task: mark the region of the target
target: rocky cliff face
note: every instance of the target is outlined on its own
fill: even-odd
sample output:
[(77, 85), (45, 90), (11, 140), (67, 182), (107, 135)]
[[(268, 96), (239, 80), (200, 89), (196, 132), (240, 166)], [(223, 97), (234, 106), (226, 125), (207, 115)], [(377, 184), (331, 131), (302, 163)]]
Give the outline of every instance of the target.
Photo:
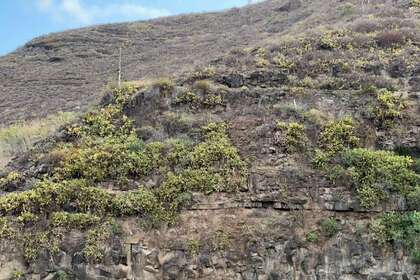
[[(167, 79), (145, 80), (125, 84), (106, 95), (99, 106), (72, 125), (62, 128), (57, 135), (38, 144), (31, 153), (16, 158), (0, 180), (3, 194), (0, 198), (0, 235), (1, 239), (0, 279), (329, 279), (419, 279), (420, 246), (419, 183), (419, 74), (418, 17), (415, 7), (406, 2), (391, 3), (379, 1), (363, 8), (355, 4), (331, 7), (343, 18), (362, 17), (328, 30), (313, 30), (298, 37), (282, 37), (279, 41), (263, 42), (252, 48), (237, 50), (216, 59), (210, 65), (182, 75), (175, 82)], [(277, 12), (292, 11), (298, 2), (268, 2), (270, 9)]]

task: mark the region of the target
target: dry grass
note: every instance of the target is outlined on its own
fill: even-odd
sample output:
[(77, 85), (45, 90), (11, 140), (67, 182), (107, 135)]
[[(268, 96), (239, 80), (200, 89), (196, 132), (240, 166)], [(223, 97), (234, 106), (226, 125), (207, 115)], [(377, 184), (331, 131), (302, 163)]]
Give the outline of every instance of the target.
[(7, 127), (0, 128), (0, 168), (5, 166), (10, 159), (15, 155), (28, 151), (36, 141), (38, 141), (43, 138), (52, 134), (61, 126), (70, 122), (75, 119), (76, 114), (68, 112), (64, 112), (49, 116), (43, 119), (17, 123)]

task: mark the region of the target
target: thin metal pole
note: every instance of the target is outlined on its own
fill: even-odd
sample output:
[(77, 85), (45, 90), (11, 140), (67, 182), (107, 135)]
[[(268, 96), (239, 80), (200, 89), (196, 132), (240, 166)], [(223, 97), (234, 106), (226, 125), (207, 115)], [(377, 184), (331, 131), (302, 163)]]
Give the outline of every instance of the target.
[(120, 45), (119, 52), (119, 63), (118, 78), (118, 86), (120, 89), (121, 85), (121, 76), (122, 68), (121, 70), (122, 66), (122, 48)]

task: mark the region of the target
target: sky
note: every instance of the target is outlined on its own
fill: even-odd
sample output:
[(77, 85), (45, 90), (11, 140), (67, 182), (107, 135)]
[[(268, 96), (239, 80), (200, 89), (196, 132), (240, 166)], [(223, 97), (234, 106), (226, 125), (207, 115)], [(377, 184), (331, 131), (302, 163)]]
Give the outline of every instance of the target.
[(258, 2), (261, 0), (0, 0), (0, 38), (2, 38), (0, 45), (0, 55), (3, 55), (14, 50), (33, 38), (44, 34), (103, 23), (108, 23), (150, 19), (153, 18), (193, 12), (214, 11), (243, 6), (249, 3)]

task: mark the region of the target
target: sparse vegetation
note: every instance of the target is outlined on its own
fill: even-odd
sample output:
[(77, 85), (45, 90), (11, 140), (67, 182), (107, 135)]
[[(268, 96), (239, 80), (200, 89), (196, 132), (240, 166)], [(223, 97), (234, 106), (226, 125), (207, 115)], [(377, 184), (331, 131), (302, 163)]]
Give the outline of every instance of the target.
[(76, 116), (74, 113), (67, 112), (65, 113), (59, 113), (55, 115), (51, 115), (44, 119), (18, 123), (7, 127), (0, 128), (0, 167), (7, 163), (8, 160), (16, 154), (28, 151), (34, 143), (52, 134), (60, 127), (73, 121)]
[(285, 148), (287, 152), (291, 153), (300, 151), (304, 150), (306, 144), (308, 140), (305, 133), (305, 129), (304, 125), (294, 122), (288, 124), (281, 122), (277, 122), (277, 129), (282, 133), (281, 138), (277, 142)]
[(153, 83), (153, 87), (154, 87), (158, 88), (161, 92), (165, 94), (169, 94), (174, 88), (174, 82), (169, 78), (162, 78), (155, 80)]
[(63, 227), (69, 229), (84, 229), (97, 224), (100, 222), (100, 218), (91, 214), (77, 213), (57, 212), (51, 213), (51, 225), (54, 227)]
[(200, 252), (201, 246), (202, 246), (200, 241), (195, 239), (191, 239), (187, 241), (187, 249), (189, 254), (193, 256), (197, 256)]
[(372, 151), (364, 149), (352, 149), (344, 152), (342, 158), (342, 166), (352, 180), (357, 192), (361, 205), (366, 208), (372, 208), (385, 199), (389, 193), (398, 193), (404, 196), (411, 195), (415, 198), (415, 186), (419, 184), (420, 176), (410, 169), (413, 162), (410, 157), (398, 156), (391, 152), (383, 151)]
[(16, 190), (21, 183), (22, 183), (24, 179), (22, 174), (18, 172), (14, 171), (13, 171), (9, 173), (8, 174), (5, 178), (0, 178), (0, 189), (3, 190), (9, 191), (12, 190)]
[(325, 236), (330, 238), (334, 236), (339, 232), (340, 228), (338, 221), (335, 218), (331, 217), (330, 218), (326, 218), (321, 220), (320, 223), (320, 227), (321, 231)]
[(416, 211), (403, 213), (395, 213), (393, 212), (384, 214), (373, 222), (370, 229), (373, 236), (380, 244), (384, 245), (390, 242), (401, 241), (404, 243), (411, 253), (411, 260), (416, 264), (420, 263), (419, 255), (420, 249), (420, 212)]
[(318, 235), (315, 231), (311, 231), (306, 234), (306, 241), (310, 243), (316, 243), (318, 240)]
[(341, 120), (330, 122), (324, 127), (319, 136), (318, 143), (320, 149), (316, 150), (315, 155), (314, 161), (317, 166), (321, 167), (326, 166), (331, 159), (338, 153), (345, 149), (350, 148), (357, 146), (359, 142), (359, 138), (356, 134), (356, 125), (352, 118), (346, 117)]
[[(82, 99), (67, 107), (68, 99), (61, 99), (67, 108), (86, 109), (82, 95), (89, 94), (103, 78), (104, 67), (114, 50), (95, 48), (95, 56), (100, 57), (100, 68), (89, 68), (92, 73), (77, 72), (74, 82), (68, 56), (53, 58), (79, 38), (96, 46), (103, 39), (91, 41), (89, 37), (112, 31), (106, 42), (110, 47), (122, 34), (125, 40), (131, 37), (126, 67), (127, 75), (151, 77), (159, 73), (174, 73), (174, 79), (151, 79), (109, 87), (100, 105), (69, 124), (55, 137), (38, 144), (31, 154), (18, 159), (0, 173), (0, 238), (4, 245), (20, 249), (28, 266), (28, 278), (33, 277), (32, 272), (54, 279), (129, 277), (136, 274), (150, 273), (174, 278), (222, 275), (253, 278), (282, 278), (284, 272), (274, 271), (266, 276), (257, 271), (267, 263), (274, 268), (287, 266), (303, 277), (310, 273), (322, 278), (325, 262), (318, 263), (323, 254), (343, 245), (343, 258), (330, 259), (328, 263), (330, 275), (349, 274), (347, 257), (357, 253), (356, 270), (371, 271), (378, 267), (378, 275), (386, 275), (388, 262), (400, 264), (398, 273), (409, 279), (416, 268), (405, 263), (407, 250), (399, 250), (402, 243), (409, 249), (413, 263), (420, 263), (418, 213), (420, 205), (418, 148), (416, 144), (417, 67), (415, 60), (419, 51), (416, 29), (418, 20), (406, 4), (363, 1), (360, 6), (344, 1), (332, 6), (324, 1), (284, 1), (280, 4), (269, 1), (243, 11), (233, 10), (224, 12), (223, 20), (235, 17), (235, 34), (211, 41), (225, 34), (226, 25), (206, 19), (187, 32), (200, 35), (197, 41), (177, 30), (177, 24), (188, 25), (192, 22), (181, 17), (95, 29), (88, 37), (73, 36), (71, 41), (46, 42), (43, 38), (30, 43), (32, 60), (45, 61), (69, 66), (68, 87), (54, 81), (52, 88), (74, 90)], [(374, 238), (383, 244), (393, 243), (395, 254), (382, 254), (370, 240), (365, 227), (368, 220), (378, 218), (371, 227)], [(147, 247), (144, 272), (128, 267), (142, 247)], [(1, 69), (8, 78), (14, 64), (24, 66), (19, 57), (25, 46)], [(187, 72), (203, 62), (210, 61), (210, 66)], [(6, 108), (5, 118), (8, 123), (14, 113)], [(86, 65), (91, 54), (89, 49), (83, 49)], [(274, 261), (270, 257), (280, 249), (282, 255)], [(167, 45), (171, 58), (159, 51)], [(53, 98), (49, 87), (45, 87), (45, 95)], [(380, 213), (394, 208), (398, 213)], [(47, 264), (48, 274), (39, 271)], [(159, 52), (150, 50), (150, 41)], [(247, 269), (251, 260), (256, 269)], [(201, 28), (213, 26), (211, 33)], [(181, 48), (186, 41), (189, 48)], [(233, 44), (238, 48), (229, 52)], [(189, 51), (200, 51), (200, 56)], [(143, 44), (139, 50), (137, 40)]]
[(402, 112), (401, 111), (404, 107), (402, 103), (396, 95), (392, 92), (385, 89), (381, 89), (377, 94), (377, 102), (373, 106), (372, 111), (374, 115), (375, 120), (379, 125), (383, 127), (387, 127), (392, 126), (394, 122), (402, 116)]

